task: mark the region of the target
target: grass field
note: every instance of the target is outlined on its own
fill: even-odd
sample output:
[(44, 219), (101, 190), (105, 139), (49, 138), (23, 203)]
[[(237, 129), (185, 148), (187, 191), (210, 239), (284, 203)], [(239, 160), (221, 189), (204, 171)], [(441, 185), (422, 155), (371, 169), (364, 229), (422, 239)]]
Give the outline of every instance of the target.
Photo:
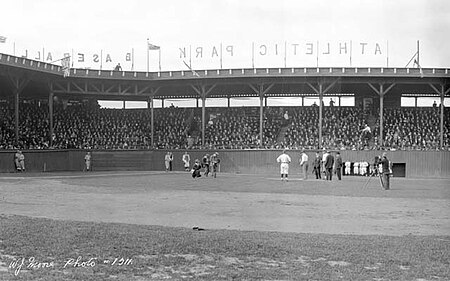
[(450, 193), (448, 180), (423, 180), (393, 179), (391, 191), (382, 191), (376, 178), (370, 180), (367, 187), (363, 188), (368, 178), (346, 178), (342, 181), (329, 182), (312, 180), (303, 181), (293, 174), (289, 183), (281, 183), (277, 175), (248, 175), (220, 174), (218, 179), (204, 178), (193, 180), (186, 173), (124, 172), (120, 173), (73, 173), (0, 175), (0, 280), (450, 280)]

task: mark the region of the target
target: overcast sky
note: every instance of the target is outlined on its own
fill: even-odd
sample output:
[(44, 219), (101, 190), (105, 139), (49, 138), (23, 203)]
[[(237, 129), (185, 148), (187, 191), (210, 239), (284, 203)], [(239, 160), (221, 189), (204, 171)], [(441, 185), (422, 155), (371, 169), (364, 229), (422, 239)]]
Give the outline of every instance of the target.
[[(184, 62), (196, 69), (268, 67), (300, 67), (331, 66), (404, 67), (417, 51), (416, 41), (420, 39), (420, 63), (422, 67), (450, 67), (450, 0), (307, 0), (303, 1), (295, 0), (188, 0), (155, 1), (135, 0), (120, 1), (108, 0), (1, 0), (0, 36), (6, 37), (6, 43), (0, 43), (0, 52), (52, 62), (60, 58), (66, 53), (72, 56), (73, 67), (111, 70), (119, 62), (125, 70), (147, 71), (147, 54), (149, 54), (149, 71), (159, 71), (159, 51), (147, 51), (147, 37), (150, 43), (161, 47), (161, 70), (187, 70)], [(134, 52), (134, 60), (126, 56)]]
[[(186, 69), (183, 60), (197, 69), (224, 68), (258, 67), (349, 66), (381, 66), (404, 67), (416, 51), (416, 41), (420, 40), (420, 62), (423, 67), (450, 67), (450, 0), (349, 0), (345, 1), (329, 0), (279, 0), (275, 1), (261, 0), (182, 0), (160, 1), (129, 0), (125, 1), (69, 0), (1, 0), (0, 36), (7, 37), (6, 43), (0, 45), (0, 52), (21, 56), (28, 52), (28, 58), (42, 58), (41, 53), (44, 48), (44, 59), (56, 60), (66, 53), (73, 54), (74, 67), (82, 67), (112, 69), (119, 61), (125, 70), (131, 70), (132, 62), (127, 60), (126, 54), (134, 51), (134, 70), (147, 70), (147, 38), (154, 44), (161, 47), (161, 70), (175, 70)], [(150, 71), (158, 71), (158, 51), (150, 51)], [(102, 63), (94, 61), (94, 56), (102, 54)], [(185, 50), (186, 57), (182, 57), (180, 49)], [(197, 54), (201, 46), (202, 55)], [(364, 53), (361, 49), (366, 42)]]

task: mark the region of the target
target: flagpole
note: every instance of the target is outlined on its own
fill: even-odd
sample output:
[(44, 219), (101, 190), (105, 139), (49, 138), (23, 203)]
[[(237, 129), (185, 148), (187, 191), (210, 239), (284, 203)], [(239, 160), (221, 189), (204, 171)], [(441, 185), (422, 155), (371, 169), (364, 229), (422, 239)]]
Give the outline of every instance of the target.
[(100, 70), (102, 70), (102, 61), (103, 63), (102, 54), (103, 50), (101, 48), (100, 62)]
[(45, 62), (44, 57), (45, 50), (43, 46), (42, 51), (42, 61)]
[(350, 68), (352, 65), (352, 40), (350, 40), (350, 60), (349, 58), (350, 64)]
[(420, 51), (419, 44), (419, 40), (417, 40), (417, 63), (420, 67)]
[(252, 68), (254, 69), (255, 68), (254, 61), (254, 42), (252, 42)]
[(319, 66), (319, 41), (317, 41), (316, 52), (316, 63), (318, 69)]
[(189, 45), (189, 56), (190, 56), (189, 60), (189, 64), (192, 69), (192, 58), (191, 45)]
[(134, 68), (134, 48), (132, 48), (132, 65), (131, 69), (133, 72)]
[(72, 55), (71, 58), (72, 56), (71, 66), (73, 69), (73, 64), (74, 60), (73, 57), (74, 59), (73, 53), (74, 55), (73, 49), (72, 47), (71, 53), (72, 51)]
[(146, 48), (147, 52), (147, 72), (149, 72), (149, 38), (147, 38), (147, 44)]
[(285, 47), (284, 50), (284, 66), (286, 69), (287, 65), (287, 41), (283, 42), (285, 43), (284, 46)]
[(387, 59), (386, 63), (388, 64), (386, 66), (388, 69), (389, 65), (389, 41), (387, 40), (386, 44), (387, 42)]
[(158, 49), (159, 53), (159, 72), (161, 72), (161, 48)]
[(220, 69), (222, 69), (222, 65), (223, 61), (222, 62), (223, 58), (223, 47), (221, 42), (220, 45)]

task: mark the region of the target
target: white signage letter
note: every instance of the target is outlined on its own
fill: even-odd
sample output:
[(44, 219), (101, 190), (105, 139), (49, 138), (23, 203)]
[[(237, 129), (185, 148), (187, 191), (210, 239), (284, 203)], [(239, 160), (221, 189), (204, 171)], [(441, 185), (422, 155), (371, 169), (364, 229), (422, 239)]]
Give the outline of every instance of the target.
[(226, 48), (226, 51), (230, 53), (231, 56), (233, 56), (233, 46), (232, 45), (228, 45)]
[(196, 54), (197, 52), (196, 57), (197, 59), (200, 55), (200, 58), (202, 58), (203, 47), (197, 47), (196, 50)]

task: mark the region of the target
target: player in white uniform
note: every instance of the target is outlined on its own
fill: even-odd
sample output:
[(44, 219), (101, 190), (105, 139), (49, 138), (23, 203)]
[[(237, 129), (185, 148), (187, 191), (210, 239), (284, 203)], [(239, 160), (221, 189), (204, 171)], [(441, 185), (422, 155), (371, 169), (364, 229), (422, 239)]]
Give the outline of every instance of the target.
[(188, 152), (185, 152), (182, 158), (183, 163), (184, 161), (184, 166), (186, 171), (190, 171), (190, 154), (189, 156)]
[(354, 162), (353, 169), (353, 173), (354, 175), (358, 175), (359, 173), (359, 162)]
[(361, 167), (360, 171), (361, 173), (361, 175), (366, 176), (367, 174), (368, 162), (364, 161), (360, 163)]
[(326, 180), (326, 170), (325, 166), (326, 160), (329, 154), (325, 148), (323, 148), (322, 163), (322, 170), (324, 174), (323, 179)]
[(291, 158), (287, 153), (286, 155), (286, 150), (283, 150), (283, 153), (279, 156), (278, 157), (276, 161), (281, 164), (280, 165), (281, 180), (287, 182), (288, 180), (289, 163), (291, 162)]
[(85, 171), (90, 171), (91, 169), (91, 152), (87, 152), (87, 155), (86, 153), (84, 160), (85, 158)]
[(345, 175), (350, 175), (351, 171), (351, 167), (349, 166), (351, 166), (351, 162), (350, 161), (346, 161), (348, 162), (345, 162), (345, 172), (344, 170)]

